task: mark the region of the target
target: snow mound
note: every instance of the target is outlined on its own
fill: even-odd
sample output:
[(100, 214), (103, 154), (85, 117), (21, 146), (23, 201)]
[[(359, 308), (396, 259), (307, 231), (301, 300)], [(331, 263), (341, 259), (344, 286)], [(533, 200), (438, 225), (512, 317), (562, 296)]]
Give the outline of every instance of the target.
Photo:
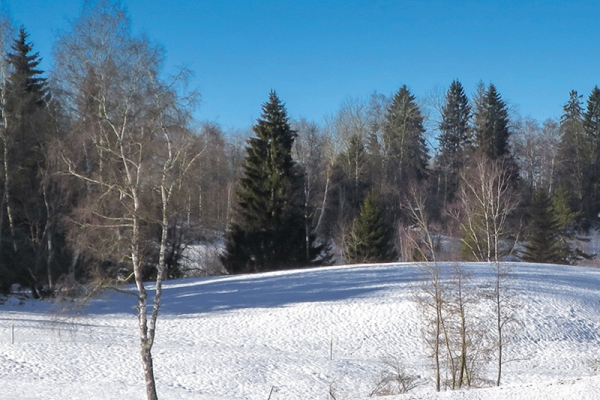
[[(415, 302), (424, 275), (422, 264), (400, 264), (341, 266), (250, 275), (211, 277), (170, 281), (165, 284), (156, 342), (153, 352), (159, 397), (163, 399), (262, 399), (280, 400), (332, 399), (367, 399), (383, 369), (382, 357), (393, 356), (400, 360), (408, 372), (419, 377), (419, 386), (405, 395), (385, 397), (392, 399), (597, 399), (600, 386), (600, 270), (591, 268), (513, 263), (511, 283), (517, 291), (520, 306), (517, 312), (521, 324), (507, 347), (507, 357), (513, 361), (504, 365), (502, 387), (435, 393), (432, 377), (432, 365), (422, 338), (422, 316)], [(145, 395), (141, 367), (134, 297), (110, 292), (90, 303), (76, 315), (60, 311), (63, 306), (40, 302), (6, 300), (0, 307), (0, 399), (143, 399)], [(463, 267), (473, 275), (474, 284), (483, 285), (494, 277), (491, 266), (484, 263), (467, 263)], [(485, 371), (493, 379), (495, 370)]]

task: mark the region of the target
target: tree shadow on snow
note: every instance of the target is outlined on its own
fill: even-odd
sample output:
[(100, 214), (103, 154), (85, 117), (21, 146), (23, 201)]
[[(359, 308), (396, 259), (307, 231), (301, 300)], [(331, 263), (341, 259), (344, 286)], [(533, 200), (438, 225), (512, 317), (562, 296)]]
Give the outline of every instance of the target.
[[(331, 267), (257, 274), (199, 278), (164, 282), (160, 313), (173, 315), (218, 312), (252, 308), (267, 308), (282, 307), (295, 303), (345, 301), (355, 298), (371, 297), (375, 292), (397, 288), (403, 288), (408, 291), (411, 284), (418, 282), (420, 275), (414, 265), (395, 264), (351, 267)], [(116, 294), (103, 300), (96, 300), (88, 307), (87, 314), (106, 314), (124, 312), (131, 313), (131, 306), (136, 302), (133, 297), (120, 294)], [(154, 296), (154, 290), (149, 286), (149, 294)]]

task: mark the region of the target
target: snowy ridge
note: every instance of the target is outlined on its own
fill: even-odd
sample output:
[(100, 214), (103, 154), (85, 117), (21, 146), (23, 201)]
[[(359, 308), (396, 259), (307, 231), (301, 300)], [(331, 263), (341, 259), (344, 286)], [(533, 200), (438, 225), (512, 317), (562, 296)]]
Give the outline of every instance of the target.
[[(330, 390), (340, 399), (367, 399), (384, 367), (379, 358), (390, 355), (400, 359), (408, 372), (421, 377), (421, 385), (405, 395), (385, 397), (391, 399), (597, 399), (600, 388), (600, 270), (592, 268), (514, 263), (512, 269), (512, 284), (518, 292), (520, 326), (506, 349), (508, 357), (515, 361), (505, 364), (502, 387), (435, 393), (431, 363), (421, 336), (422, 318), (414, 299), (423, 275), (423, 265), (414, 264), (361, 265), (170, 281), (165, 284), (154, 354), (158, 393), (161, 399), (267, 399), (272, 389), (271, 399), (331, 399)], [(133, 297), (111, 292), (92, 302), (76, 317), (57, 312), (58, 306), (42, 302), (26, 301), (22, 305), (13, 297), (0, 307), (0, 399), (144, 399), (144, 391)], [(483, 285), (492, 278), (492, 268), (486, 263), (467, 263), (463, 267), (472, 274), (474, 285)], [(15, 344), (11, 344), (13, 320)], [(485, 373), (493, 379), (493, 368)]]

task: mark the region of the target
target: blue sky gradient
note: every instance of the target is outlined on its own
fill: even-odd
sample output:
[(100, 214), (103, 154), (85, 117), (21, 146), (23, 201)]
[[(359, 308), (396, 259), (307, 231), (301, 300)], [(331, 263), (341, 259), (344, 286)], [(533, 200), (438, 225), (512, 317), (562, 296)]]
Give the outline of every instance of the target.
[[(194, 71), (193, 84), (203, 95), (197, 119), (219, 122), (225, 129), (249, 127), (259, 116), (261, 104), (267, 100), (269, 91), (274, 88), (287, 106), (290, 116), (321, 122), (325, 116), (334, 114), (346, 99), (365, 98), (374, 92), (390, 96), (404, 83), (417, 97), (424, 98), (437, 88), (445, 92), (453, 79), (459, 79), (469, 94), (473, 94), (477, 82), (494, 83), (504, 99), (522, 115), (541, 120), (559, 117), (572, 89), (587, 97), (595, 85), (600, 84), (600, 1), (453, 1), (431, 0), (407, 1), (317, 1), (313, 0), (295, 1), (123, 0), (136, 34), (144, 33), (167, 50), (167, 73), (182, 65)], [(36, 49), (44, 59), (43, 67), (48, 70), (52, 64), (51, 50), (57, 32), (69, 29), (69, 22), (79, 14), (83, 0), (5, 0), (3, 6), (17, 25), (24, 24)]]

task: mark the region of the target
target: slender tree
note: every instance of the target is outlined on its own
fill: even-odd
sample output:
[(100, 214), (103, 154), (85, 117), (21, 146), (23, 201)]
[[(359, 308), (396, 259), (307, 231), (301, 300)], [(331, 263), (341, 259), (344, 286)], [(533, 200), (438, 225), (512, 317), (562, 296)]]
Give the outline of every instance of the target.
[[(77, 189), (77, 204), (67, 220), (70, 228), (69, 235), (71, 247), (86, 260), (88, 274), (100, 277), (100, 287), (106, 287), (106, 278), (113, 278), (108, 284), (114, 285), (124, 281), (133, 281), (136, 290), (128, 292), (135, 296), (138, 321), (138, 335), (147, 399), (154, 400), (158, 398), (154, 372), (152, 350), (156, 337), (163, 282), (166, 269), (169, 230), (179, 211), (175, 201), (185, 184), (182, 180), (198, 156), (191, 152), (188, 121), (195, 93), (177, 91), (186, 75), (184, 70), (171, 81), (163, 80), (160, 74), (163, 58), (162, 50), (144, 38), (131, 37), (129, 19), (118, 2), (99, 0), (87, 2), (71, 30), (60, 37), (55, 48), (57, 66), (54, 77), (56, 91), (68, 113), (70, 130), (66, 139), (61, 143), (58, 156), (64, 167), (63, 173)], [(144, 281), (154, 278), (154, 291), (148, 291)]]

